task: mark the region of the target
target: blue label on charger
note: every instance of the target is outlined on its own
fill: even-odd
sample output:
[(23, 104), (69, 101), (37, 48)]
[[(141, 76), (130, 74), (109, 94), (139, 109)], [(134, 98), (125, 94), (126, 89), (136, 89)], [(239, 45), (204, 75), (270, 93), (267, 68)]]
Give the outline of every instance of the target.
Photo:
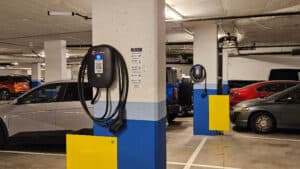
[(103, 60), (103, 56), (99, 54), (96, 55), (96, 60)]

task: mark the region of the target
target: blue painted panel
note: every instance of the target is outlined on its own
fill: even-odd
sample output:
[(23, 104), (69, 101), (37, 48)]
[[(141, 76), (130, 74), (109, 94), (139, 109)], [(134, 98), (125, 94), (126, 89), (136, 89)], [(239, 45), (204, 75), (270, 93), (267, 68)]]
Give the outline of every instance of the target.
[(228, 93), (229, 95), (229, 85), (227, 84), (223, 84), (223, 94), (227, 95)]
[(42, 82), (39, 80), (32, 80), (30, 86), (31, 84), (31, 88), (37, 87), (42, 85)]
[[(217, 135), (217, 132), (215, 131), (210, 131), (209, 128), (209, 109), (208, 96), (204, 98), (201, 97), (201, 95), (204, 89), (194, 89), (194, 134), (197, 135)], [(213, 95), (217, 94), (217, 90), (215, 89), (207, 89), (207, 94), (209, 95)]]
[(100, 126), (94, 123), (94, 135), (107, 136), (114, 136), (118, 137), (118, 169), (166, 169), (166, 120), (164, 117), (162, 120), (156, 121), (129, 120), (126, 121), (126, 126), (124, 130), (120, 134), (114, 135), (108, 131), (108, 129)]

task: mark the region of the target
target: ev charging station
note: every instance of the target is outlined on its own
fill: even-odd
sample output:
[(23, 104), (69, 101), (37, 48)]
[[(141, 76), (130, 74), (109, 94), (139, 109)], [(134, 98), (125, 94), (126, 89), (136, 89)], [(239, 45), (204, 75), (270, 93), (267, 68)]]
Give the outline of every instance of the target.
[[(92, 15), (93, 47), (89, 51), (82, 63), (80, 79), (80, 84), (84, 83), (84, 77), (86, 69), (89, 83), (96, 87), (100, 98), (98, 103), (95, 95), (95, 101), (93, 113), (88, 111), (89, 116), (94, 120), (94, 135), (100, 138), (115, 138), (117, 143), (116, 158), (114, 161), (118, 169), (166, 169), (166, 134), (165, 81), (166, 77), (165, 68), (165, 26), (164, 15), (165, 1), (157, 0), (133, 0), (129, 2), (121, 0), (113, 0), (109, 1), (101, 0), (94, 0), (92, 5), (93, 17)], [(81, 99), (84, 100), (83, 93)], [(110, 115), (110, 107), (112, 111)], [(99, 146), (102, 146), (99, 141)]]

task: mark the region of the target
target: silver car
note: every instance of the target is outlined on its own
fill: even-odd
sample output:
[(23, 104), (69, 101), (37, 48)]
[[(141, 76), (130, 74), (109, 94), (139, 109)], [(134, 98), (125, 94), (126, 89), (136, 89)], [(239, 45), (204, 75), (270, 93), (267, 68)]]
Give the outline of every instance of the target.
[[(50, 134), (52, 132), (78, 131), (84, 129), (92, 129), (92, 122), (83, 110), (79, 101), (77, 86), (76, 81), (57, 81), (55, 82), (47, 83), (24, 94), (16, 99), (11, 103), (0, 106), (0, 146), (6, 144), (9, 137), (19, 135), (26, 133)], [(92, 96), (92, 87), (89, 87), (86, 83), (85, 91), (86, 89), (86, 100), (91, 100)], [(92, 105), (89, 106), (92, 111)]]
[(243, 127), (249, 127), (254, 131), (258, 133), (266, 133), (271, 131), (276, 128), (291, 128), (300, 129), (300, 85), (292, 87), (281, 92), (277, 93), (265, 98), (261, 98), (248, 101), (242, 102), (236, 105), (231, 112), (231, 120), (236, 126)]

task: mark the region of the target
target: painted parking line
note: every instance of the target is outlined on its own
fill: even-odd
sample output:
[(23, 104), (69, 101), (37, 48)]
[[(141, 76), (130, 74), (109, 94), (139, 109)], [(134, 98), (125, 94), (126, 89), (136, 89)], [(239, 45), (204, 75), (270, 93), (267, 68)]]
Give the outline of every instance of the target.
[(12, 151), (0, 150), (0, 153), (4, 153), (17, 154), (32, 155), (37, 155), (52, 156), (60, 156), (64, 157), (66, 156), (65, 154), (51, 153), (46, 153), (34, 152), (18, 151)]
[[(239, 168), (228, 167), (220, 166), (212, 165), (196, 164), (192, 164), (191, 167), (207, 168), (220, 169), (241, 169)], [(172, 165), (186, 166), (186, 163), (176, 162), (167, 162), (167, 164)]]
[(205, 144), (207, 140), (207, 137), (204, 137), (203, 139), (193, 153), (190, 157), (185, 166), (184, 169), (190, 169), (193, 163), (197, 157), (200, 151), (201, 151)]
[(267, 137), (252, 136), (250, 136), (239, 134), (236, 135), (242, 138), (255, 139), (267, 140), (282, 141), (298, 142), (300, 142), (300, 139), (285, 139), (281, 138)]

